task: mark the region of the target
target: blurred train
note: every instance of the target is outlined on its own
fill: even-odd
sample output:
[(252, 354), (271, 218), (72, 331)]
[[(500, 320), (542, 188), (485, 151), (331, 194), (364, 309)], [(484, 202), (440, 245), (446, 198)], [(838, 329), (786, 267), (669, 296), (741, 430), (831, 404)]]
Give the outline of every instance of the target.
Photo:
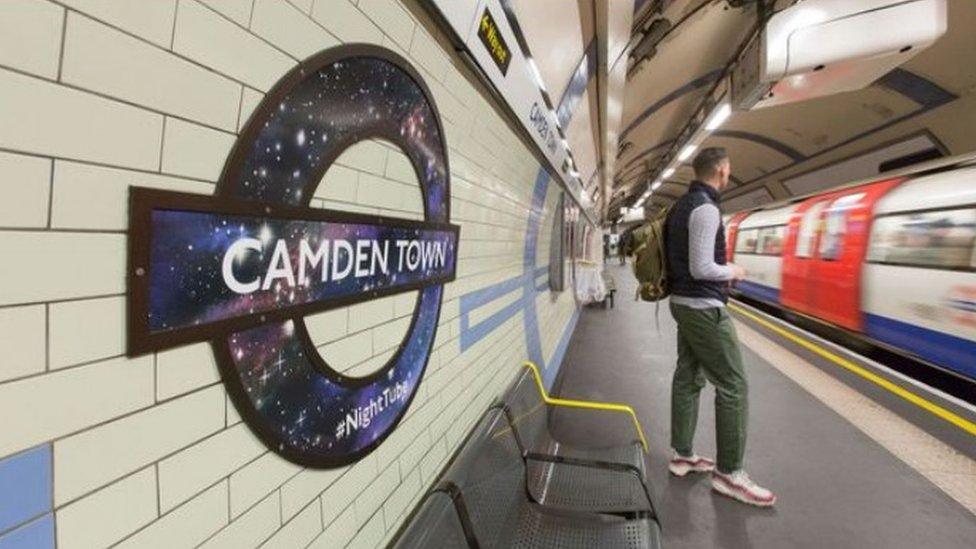
[(729, 258), (749, 271), (746, 279), (736, 284), (735, 293), (831, 325), (870, 342), (906, 354), (971, 380), (976, 380), (976, 155), (927, 163), (905, 171), (880, 176), (774, 206), (725, 216)]

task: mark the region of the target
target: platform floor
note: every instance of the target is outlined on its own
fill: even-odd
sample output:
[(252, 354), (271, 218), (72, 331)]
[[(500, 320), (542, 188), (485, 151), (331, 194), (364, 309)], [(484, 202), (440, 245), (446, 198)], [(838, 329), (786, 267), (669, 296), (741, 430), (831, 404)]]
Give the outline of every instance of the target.
[[(585, 308), (571, 341), (553, 393), (563, 397), (628, 402), (635, 407), (649, 437), (648, 475), (668, 548), (782, 548), (787, 547), (976, 548), (976, 501), (968, 501), (976, 484), (976, 462), (893, 415), (878, 404), (858, 395), (845, 385), (743, 322), (737, 322), (750, 386), (750, 419), (745, 468), (756, 481), (776, 492), (779, 499), (775, 509), (752, 508), (712, 493), (706, 476), (677, 479), (667, 474), (670, 382), (675, 360), (675, 327), (665, 304), (660, 307), (661, 336), (655, 330), (654, 305), (633, 301), (634, 281), (627, 267), (608, 266), (619, 287), (615, 309)], [(576, 416), (554, 418), (554, 434), (569, 443), (600, 445), (629, 434)], [(714, 457), (713, 390), (709, 386), (702, 397), (695, 451)]]

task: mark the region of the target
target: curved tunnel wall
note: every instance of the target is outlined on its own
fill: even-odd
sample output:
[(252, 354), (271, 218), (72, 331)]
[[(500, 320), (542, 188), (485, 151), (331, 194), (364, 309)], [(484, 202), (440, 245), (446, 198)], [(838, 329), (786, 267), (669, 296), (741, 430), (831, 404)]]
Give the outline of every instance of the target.
[[(549, 384), (554, 379), (579, 312), (571, 291), (550, 293), (547, 282), (552, 221), (562, 193), (454, 58), (439, 46), (419, 17), (393, 1), (361, 0), (357, 6), (343, 0), (215, 2), (176, 0), (148, 3), (135, 13), (123, 3), (24, 1), (0, 4), (0, 17), (23, 38), (17, 49), (0, 48), (0, 257), (0, 418), (0, 545), (65, 548), (108, 545), (246, 547), (268, 540), (282, 546), (375, 546), (389, 539), (482, 410), (503, 389), (527, 356), (542, 363)], [(240, 129), (274, 83), (300, 61), (325, 48), (354, 41), (382, 45), (403, 55), (422, 75), (440, 111), (448, 149), (451, 177), (451, 221), (461, 228), (456, 280), (446, 285), (440, 319), (425, 376), (403, 421), (382, 445), (352, 465), (326, 470), (303, 469), (268, 450), (242, 422), (222, 385), (210, 345), (200, 343), (130, 358), (124, 355), (128, 189), (132, 185), (211, 195)], [(417, 217), (402, 157), (392, 145), (365, 141), (338, 159), (319, 187), (311, 206), (396, 217)], [(389, 334), (412, 313), (390, 298), (309, 316), (309, 329), (322, 351), (353, 368), (383, 359)]]

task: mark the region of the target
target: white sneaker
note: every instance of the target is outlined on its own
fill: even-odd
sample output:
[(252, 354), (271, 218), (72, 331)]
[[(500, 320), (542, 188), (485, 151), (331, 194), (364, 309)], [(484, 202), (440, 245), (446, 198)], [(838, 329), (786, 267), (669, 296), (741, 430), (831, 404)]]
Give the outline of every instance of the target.
[(715, 467), (715, 463), (710, 459), (693, 454), (689, 457), (685, 457), (675, 452), (669, 463), (668, 468), (670, 473), (679, 477), (683, 477), (690, 473), (703, 473), (713, 471)]
[(772, 506), (776, 501), (776, 496), (770, 491), (754, 483), (745, 472), (741, 469), (726, 475), (716, 470), (712, 474), (712, 486), (715, 491), (721, 494), (745, 503), (762, 507)]

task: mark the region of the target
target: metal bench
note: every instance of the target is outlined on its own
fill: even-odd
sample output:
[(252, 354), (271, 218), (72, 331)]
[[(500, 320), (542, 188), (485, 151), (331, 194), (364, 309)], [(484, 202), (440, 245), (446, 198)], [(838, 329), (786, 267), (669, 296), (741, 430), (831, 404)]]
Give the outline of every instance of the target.
[[(525, 460), (528, 474), (527, 485), (529, 494), (536, 502), (560, 508), (619, 514), (627, 516), (654, 516), (653, 504), (646, 487), (644, 460), (646, 444), (642, 430), (633, 410), (625, 405), (551, 398), (544, 389), (538, 369), (532, 362), (526, 362), (522, 371), (497, 404), (505, 413), (514, 432), (515, 439)], [(632, 421), (638, 437), (624, 445), (593, 448), (569, 445), (554, 438), (548, 428), (550, 412), (554, 409), (592, 413), (610, 413)]]
[(455, 488), (458, 495), (455, 502), (462, 524), (470, 524), (471, 538), (480, 548), (505, 548), (514, 547), (539, 549), (609, 547), (618, 548), (642, 548), (659, 546), (659, 527), (649, 518), (626, 519), (620, 516), (556, 509), (533, 502), (527, 495), (525, 462), (504, 412), (493, 408), (486, 413), (475, 429), (472, 437), (445, 473), (443, 482)]
[[(628, 450), (618, 453), (626, 458), (621, 464), (591, 457), (608, 458), (612, 455), (585, 449), (573, 449), (547, 454), (526, 450), (523, 440), (542, 441), (534, 411), (519, 419), (511, 412), (531, 401), (522, 383), (526, 379), (534, 383), (536, 371), (528, 364), (504, 397), (519, 400), (506, 405), (502, 399), (484, 414), (453, 457), (434, 488), (423, 498), (390, 546), (398, 549), (445, 548), (507, 548), (544, 549), (597, 547), (632, 548), (660, 547), (660, 529), (643, 482), (643, 457), (639, 467), (633, 463)], [(544, 415), (546, 402), (559, 402), (533, 387)], [(594, 406), (615, 410), (618, 405), (578, 402), (580, 408)], [(564, 480), (571, 480), (577, 494), (563, 492), (571, 486)], [(646, 502), (633, 505), (641, 499), (634, 490), (637, 485)], [(523, 439), (521, 433), (536, 433), (532, 439)], [(622, 492), (625, 496), (608, 496), (607, 492)]]

